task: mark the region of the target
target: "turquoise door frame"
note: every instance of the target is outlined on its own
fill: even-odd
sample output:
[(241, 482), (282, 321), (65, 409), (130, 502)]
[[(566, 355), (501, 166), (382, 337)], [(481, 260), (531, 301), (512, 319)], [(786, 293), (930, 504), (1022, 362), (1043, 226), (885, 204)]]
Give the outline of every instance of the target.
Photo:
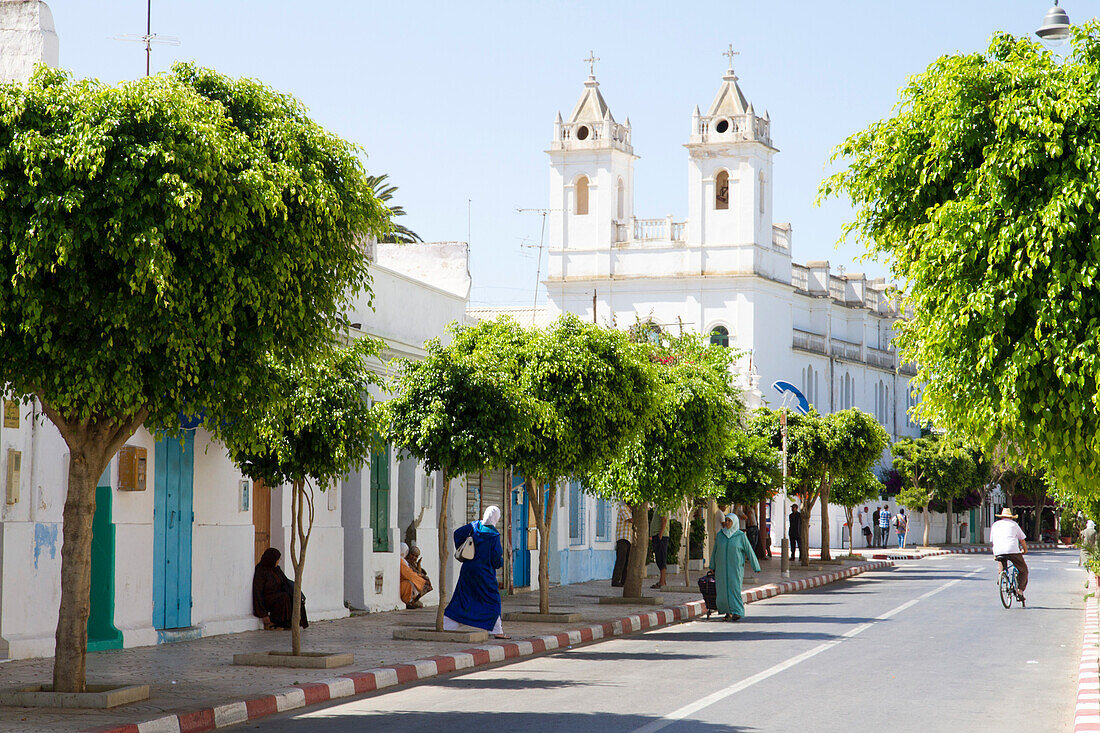
[(528, 547), (528, 512), (527, 499), (523, 477), (514, 473), (511, 494), (513, 587), (518, 588), (529, 587), (531, 583), (530, 578), (530, 555)]
[(160, 438), (155, 449), (154, 531), (153, 626), (158, 630), (190, 627), (192, 552), (194, 439), (194, 432), (186, 429), (180, 437)]

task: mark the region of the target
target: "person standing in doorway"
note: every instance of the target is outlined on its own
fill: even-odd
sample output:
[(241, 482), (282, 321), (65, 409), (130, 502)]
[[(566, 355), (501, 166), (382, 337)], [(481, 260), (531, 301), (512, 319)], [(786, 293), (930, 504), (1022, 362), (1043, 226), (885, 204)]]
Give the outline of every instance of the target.
[(866, 543), (866, 547), (871, 547), (872, 538), (872, 534), (870, 526), (870, 515), (868, 506), (864, 506), (858, 514), (857, 518), (861, 528), (861, 533)]
[(879, 522), (881, 511), (877, 506), (873, 513), (871, 522), (874, 534), (873, 541), (873, 547), (877, 548), (881, 546), (881, 531)]
[(652, 545), (654, 549), (655, 561), (659, 571), (659, 579), (651, 588), (658, 589), (666, 586), (667, 553), (669, 541), (669, 520), (667, 514), (654, 510), (650, 523), (649, 532)]
[(612, 587), (622, 587), (625, 583), (625, 576), (633, 537), (632, 508), (624, 502), (618, 502), (616, 517), (616, 559), (611, 581)]
[(884, 505), (879, 512), (879, 527), (882, 538), (882, 542), (881, 547), (884, 548), (888, 545), (890, 528), (891, 514), (888, 508), (888, 505)]
[(797, 504), (792, 504), (792, 508), (788, 519), (790, 547), (790, 560), (795, 559), (796, 546), (801, 552), (801, 533), (802, 517), (799, 511)]

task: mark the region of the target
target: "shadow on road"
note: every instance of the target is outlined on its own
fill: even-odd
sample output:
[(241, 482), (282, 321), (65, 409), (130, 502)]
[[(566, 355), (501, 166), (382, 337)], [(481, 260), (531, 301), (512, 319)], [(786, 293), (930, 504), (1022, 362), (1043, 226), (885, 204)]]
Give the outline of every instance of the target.
[(450, 688), (469, 689), (474, 690), (481, 689), (504, 690), (551, 689), (556, 689), (572, 687), (580, 685), (590, 687), (594, 684), (590, 682), (581, 683), (572, 681), (525, 678), (490, 678), (460, 677), (445, 681), (445, 686)]
[(858, 624), (871, 622), (876, 619), (865, 617), (831, 616), (757, 616), (753, 615), (749, 620), (752, 624), (763, 623), (780, 623), (784, 624), (799, 623), (823, 623)]
[(705, 642), (709, 643), (734, 640), (740, 641), (763, 640), (799, 640), (829, 640), (838, 638), (838, 635), (822, 632), (805, 632), (753, 631), (750, 624), (725, 623), (720, 621), (714, 621), (728, 628), (725, 633), (717, 632), (650, 633), (645, 635), (646, 640), (662, 640), (682, 642)]
[[(534, 733), (576, 733), (581, 732), (628, 733), (660, 719), (650, 716), (629, 714), (556, 712), (552, 713), (522, 712), (499, 713), (490, 711), (468, 712), (379, 712), (330, 710), (314, 713), (309, 717), (299, 717), (272, 722), (273, 729), (279, 731), (320, 731), (369, 730), (373, 733), (393, 731), (403, 733), (439, 733), (443, 731), (469, 731), (480, 730)], [(746, 733), (760, 729), (749, 726), (740, 726), (729, 723), (715, 724), (696, 721), (682, 720), (672, 724), (667, 730), (682, 733)]]
[[(567, 656), (571, 659), (606, 661), (623, 661), (628, 660), (659, 661), (713, 658), (717, 655), (650, 652), (611, 652), (589, 651), (566, 651), (552, 656)], [(646, 639), (654, 638), (647, 634)]]

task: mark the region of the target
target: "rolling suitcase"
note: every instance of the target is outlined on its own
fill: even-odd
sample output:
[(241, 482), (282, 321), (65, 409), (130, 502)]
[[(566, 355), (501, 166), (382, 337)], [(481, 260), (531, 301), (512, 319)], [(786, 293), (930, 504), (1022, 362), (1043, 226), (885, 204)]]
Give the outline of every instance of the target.
[(717, 610), (716, 599), (716, 581), (713, 569), (698, 579), (698, 585), (707, 609), (707, 618), (709, 619), (711, 613)]

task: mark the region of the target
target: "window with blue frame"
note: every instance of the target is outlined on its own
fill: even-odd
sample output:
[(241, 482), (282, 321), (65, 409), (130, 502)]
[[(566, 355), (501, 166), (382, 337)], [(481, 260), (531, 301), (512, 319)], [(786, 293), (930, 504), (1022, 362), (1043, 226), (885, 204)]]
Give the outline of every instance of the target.
[(584, 496), (581, 490), (579, 481), (571, 481), (568, 488), (569, 498), (569, 534), (570, 544), (574, 545), (583, 544), (584, 540)]
[(597, 541), (608, 541), (610, 538), (609, 526), (610, 528), (610, 522), (611, 502), (599, 497), (596, 506), (597, 513), (596, 526), (596, 537)]

